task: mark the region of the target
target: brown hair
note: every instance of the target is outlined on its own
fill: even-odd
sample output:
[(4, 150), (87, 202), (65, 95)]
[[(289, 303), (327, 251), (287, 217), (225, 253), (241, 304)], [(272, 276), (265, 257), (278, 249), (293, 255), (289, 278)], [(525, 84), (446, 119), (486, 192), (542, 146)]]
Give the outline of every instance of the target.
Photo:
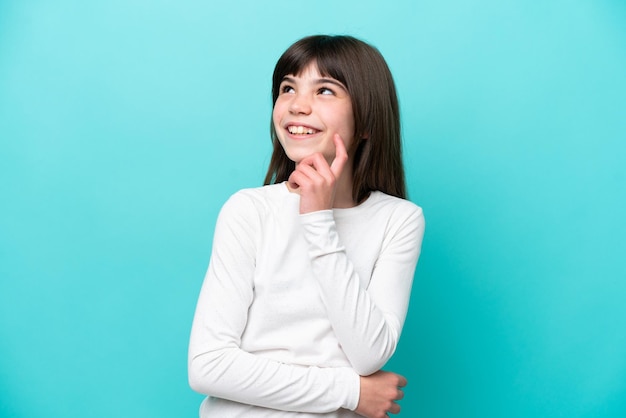
[[(303, 38), (287, 49), (279, 59), (275, 67), (272, 80), (272, 98), (274, 105), (279, 94), (279, 87), (285, 76), (298, 75), (311, 63), (316, 63), (321, 75), (336, 79), (345, 85), (351, 98), (354, 119), (355, 133), (351, 150), (354, 154), (353, 169), (353, 186), (352, 197), (357, 204), (365, 200), (371, 191), (378, 190), (390, 195), (406, 198), (404, 170), (402, 162), (399, 108), (395, 85), (390, 71), (383, 57), (377, 49), (360, 40), (350, 36), (339, 36), (317, 35)], [(273, 144), (273, 152), (264, 183), (266, 185), (285, 181), (295, 168), (295, 163), (288, 158), (277, 138), (273, 123), (271, 123), (271, 136)]]

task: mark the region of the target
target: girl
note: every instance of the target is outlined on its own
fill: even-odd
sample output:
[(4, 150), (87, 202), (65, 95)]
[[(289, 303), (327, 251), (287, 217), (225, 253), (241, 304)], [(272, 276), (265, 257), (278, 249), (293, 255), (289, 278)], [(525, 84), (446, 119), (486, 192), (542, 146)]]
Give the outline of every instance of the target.
[(200, 417), (379, 417), (398, 412), (406, 379), (396, 374), (379, 370), (395, 351), (406, 314), (414, 271), (420, 250), (425, 223), (420, 208), (405, 199), (404, 174), (401, 157), (399, 111), (395, 88), (389, 69), (377, 49), (350, 36), (311, 36), (294, 43), (280, 58), (273, 73), (273, 108), (271, 130), (273, 152), (264, 187), (243, 190), (233, 195), (223, 206), (216, 225), (212, 255), (196, 308), (189, 346), (189, 382), (193, 389), (208, 396), (201, 405)]

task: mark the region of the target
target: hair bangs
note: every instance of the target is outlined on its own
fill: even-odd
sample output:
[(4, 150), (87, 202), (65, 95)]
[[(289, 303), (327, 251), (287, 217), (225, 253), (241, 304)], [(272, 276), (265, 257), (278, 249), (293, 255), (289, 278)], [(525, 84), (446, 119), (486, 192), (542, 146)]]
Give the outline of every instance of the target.
[(305, 69), (311, 65), (316, 65), (318, 72), (324, 77), (329, 77), (337, 80), (344, 84), (349, 89), (343, 68), (345, 67), (346, 63), (342, 61), (341, 45), (337, 45), (339, 40), (330, 36), (315, 36), (305, 38), (291, 46), (280, 58), (275, 67), (272, 80), (272, 98), (274, 103), (279, 95), (279, 87), (285, 77), (290, 75), (299, 76)]

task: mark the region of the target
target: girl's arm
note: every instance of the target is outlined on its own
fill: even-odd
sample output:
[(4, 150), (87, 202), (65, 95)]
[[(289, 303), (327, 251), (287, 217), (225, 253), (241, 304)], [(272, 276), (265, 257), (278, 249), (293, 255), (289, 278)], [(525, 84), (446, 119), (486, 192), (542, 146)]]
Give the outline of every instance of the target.
[(359, 375), (366, 376), (378, 371), (394, 353), (406, 315), (415, 267), (419, 255), (424, 228), (424, 219), (420, 208), (408, 202), (402, 202), (388, 222), (386, 233), (367, 288), (362, 288), (359, 278), (340, 241), (331, 209), (300, 215), (305, 231), (305, 236), (310, 245), (309, 252), (314, 273), (333, 329), (354, 369)]
[(192, 327), (189, 349), (188, 367), (190, 384), (193, 389), (201, 393), (242, 403), (283, 410), (322, 413), (344, 408), (354, 410), (359, 400), (359, 376), (350, 368), (325, 368), (293, 366), (262, 358), (244, 351), (240, 347), (241, 337), (246, 325), (248, 309), (253, 299), (253, 277), (255, 265), (255, 234), (260, 222), (251, 202), (244, 196), (237, 194), (224, 205), (217, 222), (210, 265), (201, 290)]
[(343, 172), (349, 157), (340, 135), (335, 134), (333, 138), (336, 149), (335, 157), (330, 166), (321, 154), (313, 154), (299, 162), (289, 179), (289, 185), (299, 191), (301, 220), (305, 230), (305, 236), (310, 243), (309, 255), (333, 329), (354, 369), (362, 376), (370, 375), (380, 369), (392, 355), (395, 350), (406, 315), (414, 272), (421, 246), (424, 229), (424, 219), (420, 208), (408, 202), (398, 206), (387, 221), (384, 241), (367, 288), (362, 288), (359, 278), (347, 256), (337, 233), (332, 210), (337, 191), (338, 182), (352, 174)]

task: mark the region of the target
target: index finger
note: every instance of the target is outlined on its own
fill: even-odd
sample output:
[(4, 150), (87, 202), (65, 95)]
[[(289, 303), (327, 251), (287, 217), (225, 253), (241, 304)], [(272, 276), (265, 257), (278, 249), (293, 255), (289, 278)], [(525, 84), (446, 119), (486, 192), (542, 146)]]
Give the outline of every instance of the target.
[(347, 149), (346, 151), (345, 145), (340, 135), (336, 133), (333, 137), (333, 141), (336, 149), (335, 153), (335, 157), (331, 164), (330, 169), (333, 174), (338, 179), (348, 158)]

